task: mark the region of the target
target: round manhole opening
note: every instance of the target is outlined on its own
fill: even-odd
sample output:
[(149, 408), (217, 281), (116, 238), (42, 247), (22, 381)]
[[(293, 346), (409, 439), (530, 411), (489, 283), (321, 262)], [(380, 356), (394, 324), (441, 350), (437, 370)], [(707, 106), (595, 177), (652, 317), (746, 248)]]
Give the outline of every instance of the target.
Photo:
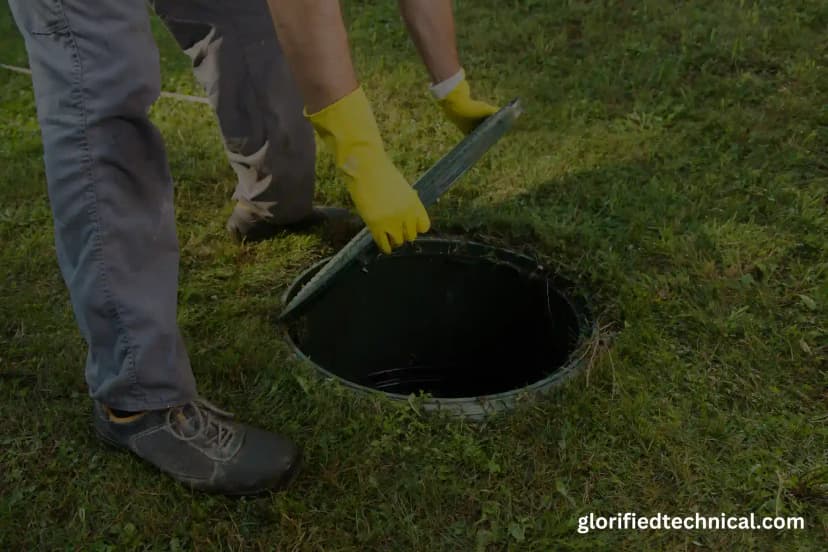
[[(374, 255), (343, 270), (334, 283), (313, 299), (288, 329), (288, 339), (299, 353), (327, 376), (338, 378), (348, 386), (361, 391), (381, 391), (397, 399), (406, 399), (411, 394), (427, 394), (426, 409), (443, 408), (473, 418), (510, 407), (520, 392), (544, 391), (558, 384), (578, 366), (573, 354), (591, 330), (583, 305), (569, 283), (549, 273), (532, 258), (503, 249), (461, 240), (426, 238), (399, 249), (391, 255)], [(325, 260), (305, 271), (285, 292), (285, 304), (324, 266)]]

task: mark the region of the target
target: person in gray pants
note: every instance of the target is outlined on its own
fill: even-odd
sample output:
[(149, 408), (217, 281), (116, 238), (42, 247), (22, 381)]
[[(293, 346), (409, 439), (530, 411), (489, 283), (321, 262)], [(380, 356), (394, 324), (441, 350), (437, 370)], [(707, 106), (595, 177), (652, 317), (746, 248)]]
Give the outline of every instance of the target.
[(177, 42), (192, 61), (195, 77), (203, 87), (216, 114), (229, 161), (239, 179), (233, 197), (237, 203), (227, 223), (227, 229), (236, 241), (253, 241), (269, 237), (279, 230), (303, 227), (331, 219), (342, 219), (348, 214), (346, 210), (311, 206), (314, 192), (315, 146), (312, 127), (302, 113), (302, 99), (280, 47), (266, 2), (262, 0), (238, 0), (232, 3), (207, 0), (153, 0), (151, 4)]
[[(301, 457), (299, 446), (284, 437), (235, 421), (231, 415), (198, 396), (191, 366), (176, 320), (179, 252), (173, 210), (173, 184), (161, 135), (149, 119), (147, 111), (160, 94), (160, 64), (145, 0), (8, 0), (14, 19), (24, 38), (33, 79), (59, 267), (68, 288), (77, 324), (88, 346), (85, 375), (93, 403), (93, 427), (105, 442), (133, 453), (191, 488), (227, 494), (252, 494), (283, 487), (295, 476)], [(157, 0), (153, 5), (188, 54), (218, 116), (230, 160), (240, 179), (234, 197), (238, 202), (227, 227), (244, 239), (257, 227), (283, 228), (317, 217), (313, 207), (314, 129), (331, 149), (356, 208), (382, 251), (388, 251), (428, 230), (429, 218), (414, 192), (385, 153), (370, 107), (355, 78), (338, 1), (320, 0)], [(449, 119), (466, 133), (496, 109), (472, 98), (455, 50), (450, 0), (400, 0), (403, 15), (433, 80), (432, 92)]]

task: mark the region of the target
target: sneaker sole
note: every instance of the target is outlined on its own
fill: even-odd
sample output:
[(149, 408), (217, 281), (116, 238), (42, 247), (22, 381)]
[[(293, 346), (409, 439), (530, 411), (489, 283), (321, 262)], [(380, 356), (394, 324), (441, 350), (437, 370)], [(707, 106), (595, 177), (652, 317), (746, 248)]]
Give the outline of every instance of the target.
[(259, 496), (269, 493), (274, 493), (286, 490), (297, 478), (303, 464), (301, 454), (289, 469), (286, 474), (278, 484), (251, 491), (234, 493), (234, 492), (219, 493), (208, 491), (203, 491), (213, 494), (221, 494), (228, 497)]
[[(288, 488), (297, 478), (303, 464), (303, 456), (300, 449), (295, 462), (289, 468), (284, 477), (277, 483), (273, 485), (250, 491), (238, 492), (224, 492), (201, 488), (190, 482), (178, 479), (168, 473), (153, 465), (154, 468), (166, 476), (191, 490), (202, 492), (209, 494), (216, 494), (231, 497), (254, 496), (259, 496), (269, 492), (279, 492)], [(152, 465), (125, 446), (110, 438), (102, 432), (97, 426), (93, 425), (94, 431), (96, 435), (103, 444), (118, 451), (131, 454), (139, 458), (146, 464)]]

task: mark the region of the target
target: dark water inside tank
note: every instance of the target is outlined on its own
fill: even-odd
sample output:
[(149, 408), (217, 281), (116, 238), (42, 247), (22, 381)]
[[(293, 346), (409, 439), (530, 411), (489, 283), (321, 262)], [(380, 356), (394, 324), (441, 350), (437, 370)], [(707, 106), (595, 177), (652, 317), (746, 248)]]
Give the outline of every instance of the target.
[(403, 394), (425, 392), (437, 397), (467, 397), (498, 393), (526, 386), (549, 375), (565, 362), (577, 343), (579, 321), (570, 302), (546, 279), (524, 267), (493, 262), (485, 258), (439, 254), (381, 256), (366, 266), (354, 265), (337, 277), (336, 283), (316, 298), (290, 332), (293, 340), (311, 361), (344, 379), (382, 391)]

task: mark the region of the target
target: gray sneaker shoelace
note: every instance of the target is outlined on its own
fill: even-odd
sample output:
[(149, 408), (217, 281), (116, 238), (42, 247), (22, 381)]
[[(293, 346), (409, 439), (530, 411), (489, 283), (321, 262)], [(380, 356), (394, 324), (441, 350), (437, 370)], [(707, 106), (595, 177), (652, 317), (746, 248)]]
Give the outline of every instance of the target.
[(167, 411), (167, 426), (176, 437), (183, 441), (193, 441), (201, 438), (205, 439), (205, 444), (209, 446), (214, 445), (226, 453), (236, 433), (234, 426), (227, 423), (225, 419), (232, 419), (235, 415), (221, 409), (202, 398), (197, 398), (190, 403), (176, 408), (172, 408)]

